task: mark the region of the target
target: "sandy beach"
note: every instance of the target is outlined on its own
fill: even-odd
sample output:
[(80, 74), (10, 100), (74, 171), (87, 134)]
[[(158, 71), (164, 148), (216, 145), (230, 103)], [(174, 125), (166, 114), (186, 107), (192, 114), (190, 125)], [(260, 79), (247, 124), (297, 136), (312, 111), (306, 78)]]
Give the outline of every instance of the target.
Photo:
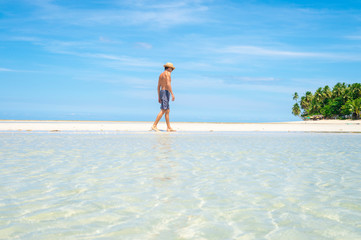
[[(304, 121), (286, 122), (264, 123), (213, 123), (179, 122), (173, 122), (172, 127), (179, 132), (192, 132), (196, 131), (205, 132), (218, 132), (222, 131), (233, 132), (252, 132), (256, 131), (273, 132), (348, 132), (361, 133), (361, 120), (320, 120), (318, 121)], [(105, 131), (140, 132), (148, 132), (151, 128), (152, 122), (133, 122), (111, 121), (52, 121), (22, 120), (0, 120), (0, 131), (47, 131), (54, 132), (61, 131), (82, 132)], [(166, 126), (164, 122), (160, 122), (158, 126), (161, 132), (165, 132)]]

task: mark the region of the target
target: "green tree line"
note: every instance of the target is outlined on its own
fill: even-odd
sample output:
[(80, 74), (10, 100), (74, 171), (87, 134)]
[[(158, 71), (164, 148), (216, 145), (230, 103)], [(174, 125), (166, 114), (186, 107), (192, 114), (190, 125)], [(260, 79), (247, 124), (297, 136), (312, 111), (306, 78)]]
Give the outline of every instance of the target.
[(311, 91), (307, 91), (304, 96), (299, 97), (298, 93), (295, 91), (293, 98), (296, 102), (293, 106), (292, 113), (296, 116), (300, 116), (305, 119), (311, 117), (318, 115), (322, 115), (323, 118), (330, 119), (332, 118), (343, 119), (349, 118), (358, 119), (360, 118), (361, 104), (361, 83), (345, 84), (347, 83), (337, 83), (332, 89), (328, 86), (320, 87), (313, 93)]

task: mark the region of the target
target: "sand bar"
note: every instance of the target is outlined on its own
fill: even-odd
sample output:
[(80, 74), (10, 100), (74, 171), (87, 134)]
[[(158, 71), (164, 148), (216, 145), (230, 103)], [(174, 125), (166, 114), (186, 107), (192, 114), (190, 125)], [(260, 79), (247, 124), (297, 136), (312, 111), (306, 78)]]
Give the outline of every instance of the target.
[[(361, 133), (361, 120), (322, 120), (318, 121), (303, 121), (287, 122), (265, 123), (204, 123), (182, 122), (173, 122), (172, 127), (179, 132), (213, 132), (225, 131), (234, 132), (253, 132), (257, 131), (272, 132), (348, 132)], [(149, 132), (153, 122), (133, 122), (111, 121), (50, 121), (10, 120), (0, 120), (0, 131), (47, 131), (54, 132), (61, 131), (82, 132), (105, 131), (140, 132)], [(160, 122), (158, 126), (161, 132), (165, 132), (166, 126), (164, 122)]]

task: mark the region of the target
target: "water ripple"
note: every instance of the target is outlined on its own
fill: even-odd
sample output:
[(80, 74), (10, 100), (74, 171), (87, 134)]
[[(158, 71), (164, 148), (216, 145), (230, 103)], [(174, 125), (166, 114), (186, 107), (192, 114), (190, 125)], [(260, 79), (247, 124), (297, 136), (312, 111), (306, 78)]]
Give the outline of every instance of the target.
[(197, 239), (361, 239), (361, 190), (359, 186), (361, 165), (360, 134), (276, 133), (241, 133), (149, 134), (120, 134), (10, 133), (2, 133), (0, 139), (0, 239)]

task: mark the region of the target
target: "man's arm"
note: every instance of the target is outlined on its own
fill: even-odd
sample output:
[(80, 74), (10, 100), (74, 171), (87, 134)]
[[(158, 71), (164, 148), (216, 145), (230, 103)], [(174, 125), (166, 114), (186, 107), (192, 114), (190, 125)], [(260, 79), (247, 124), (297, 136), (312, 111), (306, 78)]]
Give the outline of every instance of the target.
[(158, 102), (161, 103), (160, 94), (160, 89), (161, 85), (160, 84), (160, 80), (158, 80), (157, 92), (158, 96)]
[(175, 99), (175, 97), (172, 90), (171, 83), (171, 78), (170, 74), (171, 73), (167, 74), (167, 84), (169, 87), (169, 92), (171, 93), (172, 97), (172, 101), (176, 100)]

